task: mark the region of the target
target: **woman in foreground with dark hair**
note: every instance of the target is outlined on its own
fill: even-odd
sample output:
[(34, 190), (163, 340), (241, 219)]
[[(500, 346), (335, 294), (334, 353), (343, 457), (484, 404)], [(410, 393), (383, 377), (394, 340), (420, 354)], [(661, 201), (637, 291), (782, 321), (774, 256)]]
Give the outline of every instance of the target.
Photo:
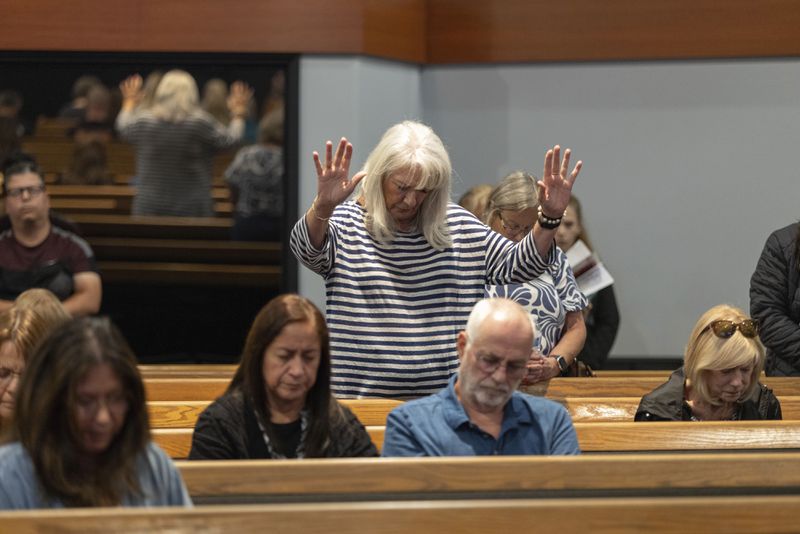
[(377, 451), (364, 428), (350, 410), (337, 402), (330, 393), (330, 353), (328, 329), (320, 311), (308, 300), (294, 293), (273, 298), (257, 315), (247, 337), (241, 362), (228, 390), (200, 415), (193, 436), (190, 459), (231, 459), (377, 456)]
[(17, 509), (96, 506), (191, 506), (191, 501), (178, 472), (166, 454), (151, 442), (144, 388), (133, 353), (119, 332), (107, 318), (82, 318), (61, 325), (37, 347), (23, 375), (17, 398), (13, 442), (0, 448), (0, 509)]

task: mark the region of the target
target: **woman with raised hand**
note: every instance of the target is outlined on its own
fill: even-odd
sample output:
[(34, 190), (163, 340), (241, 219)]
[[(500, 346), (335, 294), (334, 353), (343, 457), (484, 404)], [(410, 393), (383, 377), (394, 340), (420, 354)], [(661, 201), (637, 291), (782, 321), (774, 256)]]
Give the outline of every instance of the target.
[(134, 354), (119, 332), (107, 318), (81, 318), (63, 324), (53, 331), (36, 349), (23, 375), (17, 396), (16, 414), (11, 443), (0, 447), (0, 509), (13, 509), (104, 506), (189, 506), (191, 502), (178, 471), (164, 452), (151, 442), (144, 387)]
[(199, 417), (193, 435), (189, 459), (268, 459), (377, 456), (377, 451), (363, 426), (349, 409), (337, 402), (330, 394), (330, 351), (328, 330), (321, 312), (308, 300), (296, 294), (285, 294), (272, 299), (257, 315), (247, 337), (240, 365), (226, 393), (207, 408)]
[[(515, 301), (530, 313), (536, 323), (534, 347), (538, 353), (528, 363), (528, 373), (523, 379), (522, 384), (527, 385), (570, 373), (571, 368), (583, 346), (586, 336), (586, 329), (582, 310), (587, 306), (587, 301), (578, 286), (565, 254), (559, 247), (554, 252), (556, 259), (540, 277), (525, 282), (500, 285), (487, 285), (487, 297), (503, 297)], [(517, 171), (505, 176), (489, 196), (486, 214), (486, 223), (494, 230), (510, 240), (517, 242), (525, 236), (535, 224), (539, 207), (536, 177), (523, 171)]]
[(249, 101), (252, 97), (252, 89), (243, 82), (232, 83), (228, 104), (232, 120), (225, 127), (200, 107), (197, 85), (193, 77), (185, 71), (172, 70), (163, 75), (157, 86), (152, 106), (137, 110), (137, 105), (144, 97), (142, 77), (138, 75), (130, 76), (120, 84), (123, 100), (122, 108), (115, 124), (123, 140), (135, 145), (137, 181), (132, 213), (136, 215), (159, 215), (209, 217), (215, 213), (211, 192), (213, 159), (216, 152), (235, 146), (242, 138)]
[[(455, 345), (458, 332), (463, 329), (472, 306), (483, 297), (485, 285), (527, 281), (540, 275), (555, 258), (553, 239), (582, 164), (569, 171), (570, 151), (566, 149), (562, 160), (560, 146), (547, 151), (540, 185), (542, 210), (532, 230), (517, 244), (481, 224), (473, 215), (450, 201), (451, 163), (441, 140), (430, 128), (418, 122), (406, 121), (390, 128), (370, 154), (361, 172), (349, 177), (353, 146), (342, 138), (335, 152), (328, 141), (324, 161), (314, 152), (318, 183), (316, 199), (291, 231), (290, 246), (300, 261), (325, 279), (328, 300), (326, 316), (331, 333), (334, 394), (344, 397), (418, 397), (442, 390), (459, 365)], [(362, 185), (355, 199), (347, 200), (358, 184)]]
[(764, 368), (765, 356), (764, 349), (758, 337), (758, 323), (746, 315), (741, 309), (727, 305), (717, 305), (703, 314), (693, 328), (685, 351), (683, 367), (673, 372), (668, 381), (643, 397), (635, 415), (635, 421), (701, 421), (782, 419), (780, 403), (769, 388), (757, 382)]

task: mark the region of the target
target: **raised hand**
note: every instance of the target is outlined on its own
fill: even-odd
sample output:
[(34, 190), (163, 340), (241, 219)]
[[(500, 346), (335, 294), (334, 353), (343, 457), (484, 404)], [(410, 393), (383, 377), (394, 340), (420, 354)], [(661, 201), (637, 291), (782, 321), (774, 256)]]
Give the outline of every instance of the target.
[(563, 161), (560, 156), (561, 147), (557, 145), (546, 152), (542, 179), (538, 181), (539, 191), (539, 199), (542, 209), (542, 213), (549, 218), (561, 218), (568, 205), (573, 185), (582, 167), (582, 161), (578, 161), (571, 173), (569, 173), (569, 165), (571, 154), (571, 149), (565, 149)]
[(236, 81), (231, 86), (230, 93), (227, 100), (227, 105), (229, 110), (233, 116), (242, 118), (246, 116), (248, 112), (249, 105), (254, 93), (253, 89), (247, 83), (240, 81)]
[(119, 86), (122, 95), (124, 100), (138, 103), (141, 99), (143, 95), (142, 87), (143, 83), (142, 77), (138, 74), (134, 74), (122, 81)]
[(328, 217), (335, 207), (348, 198), (366, 173), (361, 172), (350, 178), (349, 172), (353, 149), (352, 145), (343, 137), (339, 143), (335, 155), (333, 153), (333, 145), (331, 141), (327, 141), (326, 148), (325, 163), (321, 163), (319, 152), (313, 151), (313, 157), (318, 177), (318, 190), (315, 202), (315, 209), (319, 217)]

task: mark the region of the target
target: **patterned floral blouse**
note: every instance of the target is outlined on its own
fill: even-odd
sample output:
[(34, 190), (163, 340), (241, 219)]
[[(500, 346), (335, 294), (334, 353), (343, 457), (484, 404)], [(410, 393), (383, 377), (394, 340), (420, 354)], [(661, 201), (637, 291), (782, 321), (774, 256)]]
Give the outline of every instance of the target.
[(588, 301), (579, 288), (564, 252), (556, 248), (556, 257), (546, 272), (536, 279), (522, 284), (490, 285), (486, 287), (486, 297), (503, 297), (513, 300), (528, 310), (534, 317), (536, 324), (535, 348), (546, 357), (561, 338), (567, 312), (583, 310), (588, 305)]

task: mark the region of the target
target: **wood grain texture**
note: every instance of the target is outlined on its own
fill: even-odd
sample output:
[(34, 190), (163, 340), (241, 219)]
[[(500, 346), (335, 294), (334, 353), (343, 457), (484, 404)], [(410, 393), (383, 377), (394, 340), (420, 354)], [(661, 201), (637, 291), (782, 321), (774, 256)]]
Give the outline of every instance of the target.
[(38, 532), (80, 533), (107, 532), (264, 532), (265, 528), (272, 532), (325, 533), (363, 533), (368, 524), (368, 531), (376, 534), (410, 532), (421, 534), (446, 532), (475, 533), (516, 531), (546, 533), (626, 533), (699, 532), (718, 533), (797, 532), (796, 512), (800, 505), (800, 495), (783, 496), (711, 497), (674, 498), (518, 499), (429, 501), (394, 501), (367, 503), (273, 504), (249, 506), (208, 506), (191, 509), (85, 509), (8, 512), (0, 514), (0, 520), (7, 531), (23, 534)]
[(66, 3), (55, 0), (38, 0), (31, 2), (2, 2), (6, 30), (0, 36), (0, 49), (11, 50), (134, 51), (175, 52), (327, 53), (373, 55), (405, 61), (424, 62), (424, 0), (305, 0), (301, 2), (286, 0), (238, 0), (234, 2), (220, 2), (216, 0), (141, 0), (136, 2), (81, 0)]
[(259, 495), (266, 497), (313, 495), (381, 494), (396, 498), (404, 494), (504, 492), (592, 490), (751, 488), (800, 488), (800, 453), (770, 453), (585, 455), (574, 457), (529, 457), (332, 459), (307, 459), (302, 462), (273, 460), (213, 461), (178, 461), (178, 467), (192, 497), (230, 495)]
[[(746, 450), (800, 450), (800, 421), (736, 421), (732, 422), (650, 422), (646, 423), (624, 422), (594, 422), (574, 423), (580, 448), (583, 453), (615, 452), (700, 451)], [(192, 429), (187, 428), (153, 430), (153, 439), (175, 459), (187, 458), (190, 449)], [(367, 431), (376, 447), (381, 450), (384, 438), (385, 426), (366, 426)]]
[(712, 0), (652, 0), (644, 2), (633, 0), (567, 0), (560, 2), (541, 0), (430, 0), (428, 14), (428, 63), (469, 63), (711, 58), (791, 56), (800, 54), (800, 4), (791, 0), (730, 0), (723, 2)]

